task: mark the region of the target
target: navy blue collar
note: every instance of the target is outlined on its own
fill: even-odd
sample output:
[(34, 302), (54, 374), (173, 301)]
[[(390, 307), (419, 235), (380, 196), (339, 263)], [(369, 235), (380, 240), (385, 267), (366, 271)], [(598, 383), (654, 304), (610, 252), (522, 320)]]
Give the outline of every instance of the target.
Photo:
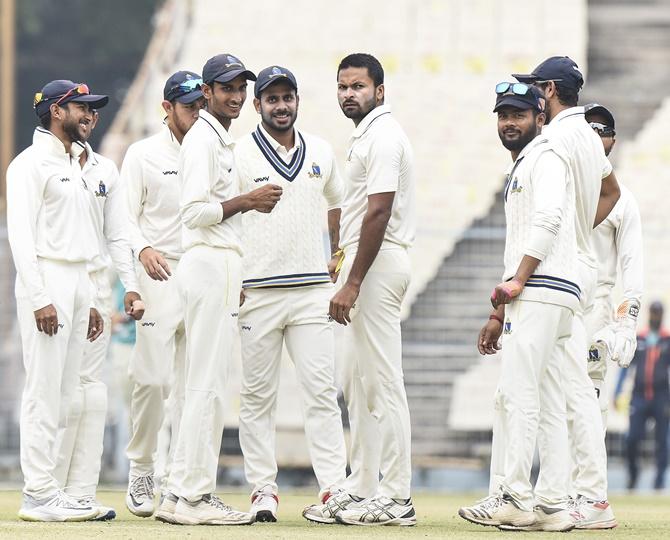
[(279, 174), (288, 181), (291, 182), (297, 177), (304, 163), (306, 152), (306, 146), (305, 141), (301, 134), (296, 130), (300, 143), (291, 160), (288, 164), (281, 158), (272, 145), (263, 134), (259, 126), (252, 134), (252, 136), (263, 155), (276, 171)]

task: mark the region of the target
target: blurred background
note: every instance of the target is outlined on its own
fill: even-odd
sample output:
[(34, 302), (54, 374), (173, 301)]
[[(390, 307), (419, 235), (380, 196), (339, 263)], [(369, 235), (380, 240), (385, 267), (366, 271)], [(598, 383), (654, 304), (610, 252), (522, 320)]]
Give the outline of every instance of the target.
[[(476, 351), (476, 337), (489, 312), (488, 294), (501, 275), (504, 243), (504, 216), (500, 192), (509, 155), (497, 140), (493, 85), (509, 79), (512, 72), (528, 72), (547, 56), (568, 55), (578, 63), (587, 80), (579, 103), (598, 101), (611, 109), (617, 120), (617, 144), (611, 157), (619, 180), (632, 190), (640, 206), (644, 228), (645, 292), (639, 327), (647, 325), (647, 307), (652, 300), (670, 301), (670, 276), (667, 271), (667, 210), (664, 203), (670, 193), (670, 0), (506, 0), (351, 0), (272, 2), (231, 2), (227, 0), (0, 0), (0, 318), (0, 481), (19, 482), (18, 437), (18, 403), (23, 381), (20, 341), (14, 303), (14, 270), (6, 234), (4, 173), (10, 160), (30, 143), (37, 119), (32, 108), (33, 94), (51, 79), (64, 78), (87, 83), (93, 92), (111, 95), (91, 142), (97, 150), (121, 164), (127, 145), (156, 131), (161, 123), (162, 86), (172, 72), (183, 69), (199, 72), (207, 58), (224, 51), (236, 54), (254, 71), (279, 63), (296, 73), (301, 98), (298, 127), (329, 140), (342, 162), (352, 124), (340, 113), (336, 98), (336, 69), (340, 58), (351, 52), (372, 52), (386, 68), (386, 98), (415, 147), (419, 227), (413, 251), (413, 283), (404, 307), (404, 372), (412, 417), (414, 478), (417, 487), (450, 490), (484, 488), (488, 481), (493, 396), (499, 372), (499, 357), (481, 358)], [(133, 337), (119, 317), (107, 370), (110, 408), (102, 481), (122, 484), (127, 476), (124, 449), (127, 438), (127, 363)], [(304, 439), (292, 363), (287, 359), (283, 368), (278, 420), (277, 450), (281, 465), (280, 484), (314, 485)], [(237, 429), (239, 361), (231, 368), (230, 397), (220, 467), (221, 481), (228, 485), (243, 484)], [(624, 454), (628, 415), (625, 397), (611, 405), (608, 437), (611, 488), (625, 488)], [(231, 128), (235, 137), (249, 132), (259, 120), (250, 102)], [(642, 449), (646, 465), (639, 486), (650, 487), (653, 439), (649, 434)], [(620, 373), (612, 363), (609, 372), (612, 388)]]

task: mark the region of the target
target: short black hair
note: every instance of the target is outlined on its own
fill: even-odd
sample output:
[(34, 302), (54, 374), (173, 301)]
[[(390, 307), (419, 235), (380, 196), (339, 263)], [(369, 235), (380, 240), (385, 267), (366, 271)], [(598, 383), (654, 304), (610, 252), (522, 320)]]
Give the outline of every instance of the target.
[(573, 87), (564, 86), (559, 83), (555, 83), (556, 87), (557, 95), (559, 102), (563, 105), (571, 107), (577, 106), (579, 94), (579, 90)]
[(49, 130), (51, 125), (52, 118), (51, 117), (51, 111), (46, 111), (48, 112), (39, 117), (39, 121), (42, 127), (45, 129)]
[(380, 62), (372, 55), (365, 53), (353, 53), (342, 59), (337, 69), (338, 77), (340, 71), (349, 67), (366, 68), (371, 79), (376, 87), (384, 83), (384, 71)]

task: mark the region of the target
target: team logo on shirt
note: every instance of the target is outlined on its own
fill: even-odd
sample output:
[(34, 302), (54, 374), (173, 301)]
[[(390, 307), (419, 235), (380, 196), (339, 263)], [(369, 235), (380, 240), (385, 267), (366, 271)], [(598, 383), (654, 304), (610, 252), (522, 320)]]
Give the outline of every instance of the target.
[(308, 172), (308, 176), (311, 178), (320, 178), (322, 177), (321, 170), (319, 166), (319, 165), (314, 162), (313, 161), (311, 168), (311, 172)]
[(253, 181), (256, 183), (265, 182), (269, 181), (269, 176), (262, 176), (264, 177), (259, 177), (254, 179)]
[(504, 325), (504, 329), (503, 333), (506, 334), (511, 334), (512, 330), (512, 324), (509, 318), (508, 317), (505, 321)]
[(99, 183), (98, 189), (99, 190), (94, 193), (98, 197), (107, 197), (107, 192), (106, 187), (102, 179)]
[(592, 345), (589, 350), (588, 357), (588, 361), (591, 362), (596, 362), (600, 360), (600, 356), (598, 348), (594, 345)]
[(523, 190), (523, 186), (518, 187), (518, 180), (515, 178), (514, 177), (511, 187), (511, 193), (519, 193)]
[(70, 178), (66, 177), (64, 177), (59, 179), (61, 180), (59, 181), (64, 182), (70, 182)]
[(178, 173), (178, 171), (174, 170), (165, 170), (167, 171), (163, 171), (163, 175), (177, 175)]

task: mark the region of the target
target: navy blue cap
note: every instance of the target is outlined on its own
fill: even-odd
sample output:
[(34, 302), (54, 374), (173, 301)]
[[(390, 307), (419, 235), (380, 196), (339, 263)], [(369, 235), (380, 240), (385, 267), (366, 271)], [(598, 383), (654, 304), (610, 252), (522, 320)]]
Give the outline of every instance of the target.
[(507, 106), (522, 110), (534, 109), (540, 112), (544, 112), (545, 108), (545, 99), (543, 94), (539, 89), (532, 86), (528, 86), (528, 90), (525, 94), (521, 95), (513, 92), (511, 88), (506, 92), (502, 94), (498, 94), (493, 112), (497, 112), (502, 107)]
[(188, 104), (193, 102), (202, 97), (201, 85), (202, 85), (202, 78), (197, 73), (189, 71), (178, 71), (169, 77), (166, 82), (164, 87), (163, 94), (164, 99), (170, 101), (177, 101), (184, 104)]
[(547, 59), (537, 66), (531, 74), (511, 74), (519, 81), (525, 83), (529, 83), (552, 80), (557, 81), (557, 85), (573, 88), (578, 91), (582, 88), (584, 81), (582, 74), (579, 70), (578, 66), (573, 60), (566, 56), (555, 56)]
[(99, 109), (107, 105), (109, 98), (105, 95), (98, 95), (90, 94), (88, 87), (83, 83), (75, 83), (69, 80), (55, 80), (46, 84), (41, 91), (35, 94), (34, 102), (34, 106), (37, 116), (41, 117), (48, 113), (50, 105), (57, 102), (61, 105), (71, 102), (83, 102), (88, 103), (91, 109)]
[(297, 91), (297, 81), (291, 71), (281, 66), (273, 66), (263, 69), (259, 74), (254, 89), (255, 98), (259, 98), (262, 91), (276, 82), (282, 81), (287, 83)]
[(202, 76), (204, 82), (209, 84), (215, 81), (223, 83), (228, 82), (240, 75), (244, 75), (247, 80), (257, 81), (254, 73), (246, 69), (243, 63), (236, 56), (226, 53), (211, 57), (203, 67)]
[(604, 106), (597, 103), (591, 103), (584, 106), (584, 112), (586, 117), (593, 115), (599, 115), (605, 119), (605, 123), (609, 128), (615, 129), (615, 120), (613, 114)]

